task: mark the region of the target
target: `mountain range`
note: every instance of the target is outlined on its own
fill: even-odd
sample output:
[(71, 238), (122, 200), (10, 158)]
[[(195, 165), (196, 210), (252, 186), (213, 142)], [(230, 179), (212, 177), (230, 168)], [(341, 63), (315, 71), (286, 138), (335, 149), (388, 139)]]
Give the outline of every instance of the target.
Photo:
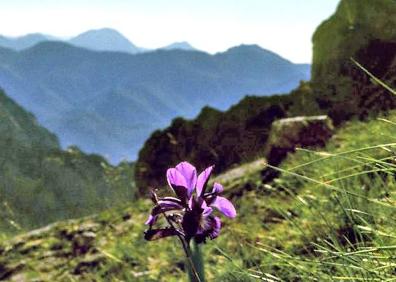
[[(23, 36), (13, 37), (0, 36), (0, 47), (9, 48), (18, 51), (32, 47), (37, 44), (47, 41), (59, 41), (68, 43), (74, 46), (96, 51), (109, 51), (124, 52), (132, 54), (153, 51), (153, 49), (149, 49), (137, 46), (118, 31), (110, 28), (103, 28), (99, 29), (95, 29), (89, 30), (69, 39), (64, 39), (54, 36), (37, 33), (28, 34)], [(175, 42), (157, 49), (171, 50), (175, 49), (186, 50), (198, 50), (187, 42), (183, 41), (179, 42)]]
[(294, 64), (279, 56), (256, 45), (242, 45), (214, 55), (196, 51), (172, 50), (160, 50), (134, 55), (122, 52), (100, 52), (72, 46), (64, 42), (46, 41), (20, 52), (0, 47), (0, 85), (13, 99), (35, 115), (42, 124), (58, 135), (63, 147), (74, 144), (88, 152), (101, 153), (114, 163), (123, 159), (135, 159), (141, 146), (153, 130), (165, 127), (176, 115), (190, 118), (195, 116), (203, 106), (208, 105), (223, 110), (235, 103), (247, 94), (267, 95), (277, 93), (285, 93), (296, 87), (300, 81), (309, 79), (309, 65)]

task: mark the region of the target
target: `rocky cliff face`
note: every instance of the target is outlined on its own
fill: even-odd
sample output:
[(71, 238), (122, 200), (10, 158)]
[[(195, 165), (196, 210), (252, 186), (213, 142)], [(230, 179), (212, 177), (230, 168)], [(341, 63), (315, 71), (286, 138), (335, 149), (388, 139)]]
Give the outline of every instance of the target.
[(262, 181), (265, 183), (269, 182), (279, 175), (279, 172), (270, 166), (277, 166), (286, 158), (289, 153), (294, 153), (297, 148), (303, 148), (324, 147), (327, 142), (332, 136), (334, 132), (334, 128), (331, 120), (327, 116), (323, 115), (321, 116), (299, 117), (280, 119), (273, 122), (268, 140), (265, 147), (264, 155), (267, 162), (270, 165), (265, 168), (262, 173)]
[(140, 191), (143, 195), (150, 188), (157, 188), (165, 185), (165, 175), (167, 168), (177, 164), (181, 160), (188, 160), (197, 165), (200, 170), (210, 165), (215, 165), (215, 173), (219, 173), (235, 165), (249, 161), (263, 154), (265, 144), (273, 121), (283, 117), (301, 114), (316, 114), (315, 107), (311, 102), (313, 93), (308, 83), (302, 83), (299, 88), (288, 95), (265, 97), (258, 97), (248, 96), (224, 113), (208, 107), (204, 108), (196, 119), (188, 121), (181, 118), (175, 119), (169, 127), (161, 131), (154, 132), (139, 153), (135, 177)]
[(353, 116), (363, 118), (376, 113), (396, 107), (396, 99), (380, 86), (373, 84), (367, 75), (352, 62), (351, 57), (357, 61), (380, 79), (391, 86), (396, 86), (396, 16), (396, 2), (392, 0), (342, 0), (339, 5), (335, 14), (319, 26), (313, 37), (313, 46), (312, 84), (316, 94), (316, 100), (322, 110), (328, 112), (335, 122), (339, 123)]

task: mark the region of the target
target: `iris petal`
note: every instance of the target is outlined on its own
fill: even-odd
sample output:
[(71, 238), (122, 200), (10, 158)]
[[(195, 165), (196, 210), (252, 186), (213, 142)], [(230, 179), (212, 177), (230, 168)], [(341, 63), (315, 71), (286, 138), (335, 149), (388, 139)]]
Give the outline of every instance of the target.
[(185, 178), (183, 174), (182, 174), (175, 168), (171, 168), (167, 170), (167, 179), (168, 183), (171, 187), (176, 186), (183, 186), (187, 188), (187, 183)]
[(197, 180), (196, 189), (197, 195), (200, 196), (204, 193), (205, 193), (205, 189), (208, 181), (210, 177), (212, 171), (214, 167), (215, 166), (211, 166), (207, 168), (202, 172), (200, 173)]
[(218, 183), (214, 183), (213, 190), (212, 192), (216, 194), (219, 194), (223, 192), (224, 190), (223, 186), (222, 185)]
[(173, 229), (169, 228), (165, 228), (163, 229), (152, 229), (145, 231), (145, 235), (144, 238), (149, 241), (157, 240), (163, 238), (171, 236), (177, 235), (177, 231)]
[(230, 218), (232, 218), (236, 217), (236, 212), (235, 208), (231, 202), (227, 199), (223, 197), (217, 196), (211, 205), (211, 206), (216, 208), (226, 216)]
[(212, 229), (209, 235), (211, 239), (214, 239), (218, 237), (220, 233), (221, 227), (221, 221), (219, 217), (214, 217), (212, 221)]
[(155, 224), (157, 220), (157, 216), (154, 216), (150, 214), (149, 217), (145, 223), (145, 225), (149, 225), (151, 226)]
[(152, 211), (152, 215), (156, 215), (167, 211), (176, 210), (182, 210), (183, 208), (183, 206), (178, 203), (172, 201), (164, 200), (160, 200), (159, 202), (158, 200), (158, 205), (155, 206)]
[(174, 210), (182, 210), (184, 207), (178, 203), (174, 202), (175, 201), (164, 200), (160, 200), (157, 205), (153, 208), (149, 217), (145, 224), (151, 226), (155, 224), (158, 216), (159, 215), (162, 213)]
[(176, 169), (175, 168), (171, 168), (167, 170), (167, 181), (169, 185), (175, 192), (179, 199), (183, 200), (184, 201), (189, 198), (189, 191), (187, 187), (187, 183), (184, 176)]
[(194, 190), (197, 183), (197, 172), (195, 167), (189, 163), (187, 162), (181, 162), (174, 168), (184, 177), (186, 184), (186, 186), (185, 186), (188, 190), (188, 197), (190, 197)]
[(207, 207), (203, 210), (202, 215), (203, 217), (207, 217), (208, 216), (212, 213), (213, 209), (211, 207)]

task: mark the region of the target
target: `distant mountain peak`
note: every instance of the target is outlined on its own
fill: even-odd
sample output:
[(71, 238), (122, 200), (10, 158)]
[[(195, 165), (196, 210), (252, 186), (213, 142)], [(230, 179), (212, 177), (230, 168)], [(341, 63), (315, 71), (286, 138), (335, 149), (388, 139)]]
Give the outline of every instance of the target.
[(256, 44), (243, 44), (230, 48), (224, 52), (216, 54), (222, 56), (224, 56), (222, 55), (237, 57), (252, 58), (250, 59), (255, 60), (255, 58), (262, 58), (260, 59), (266, 58), (275, 63), (275, 60), (280, 63), (288, 63), (292, 64), (292, 62), (274, 52), (264, 48)]
[(181, 50), (191, 51), (195, 51), (199, 50), (197, 49), (191, 45), (191, 44), (186, 41), (181, 41), (179, 42), (175, 42), (166, 46), (165, 46), (159, 49), (166, 50), (176, 50), (174, 49)]
[(92, 50), (99, 51), (114, 51), (125, 52), (134, 54), (140, 52), (140, 49), (127, 39), (126, 37), (116, 30), (111, 28), (102, 28), (96, 29), (89, 30), (78, 35), (69, 40), (70, 43), (76, 46)]
[(73, 38), (84, 36), (88, 36), (86, 35), (93, 36), (101, 36), (106, 35), (111, 36), (124, 37), (120, 32), (114, 29), (104, 27), (106, 28), (92, 29), (88, 30), (79, 34)]
[(15, 50), (21, 50), (29, 48), (41, 42), (45, 41), (50, 40), (51, 37), (40, 33), (32, 33), (21, 36), (13, 37), (4, 36), (0, 36), (0, 46), (1, 46)]
[(235, 46), (230, 48), (226, 50), (227, 54), (229, 52), (271, 52), (267, 50), (256, 44), (240, 44), (242, 45)]

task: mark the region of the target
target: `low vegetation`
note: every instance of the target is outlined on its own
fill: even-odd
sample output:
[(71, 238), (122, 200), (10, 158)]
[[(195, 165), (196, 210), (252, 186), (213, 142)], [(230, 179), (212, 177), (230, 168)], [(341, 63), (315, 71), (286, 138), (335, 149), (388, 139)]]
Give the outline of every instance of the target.
[[(396, 213), (395, 174), (394, 150), (396, 146), (394, 134), (396, 113), (392, 112), (389, 116), (368, 122), (351, 121), (334, 135), (326, 147), (316, 151), (302, 150), (288, 156), (280, 168), (281, 175), (270, 184), (261, 184), (261, 173), (265, 166), (264, 160), (257, 160), (224, 173), (215, 180), (224, 183), (228, 197), (236, 204), (238, 215), (233, 221), (225, 221), (221, 236), (204, 246), (207, 279), (219, 281), (248, 281), (263, 277), (269, 281), (321, 281), (346, 280), (355, 281), (360, 279), (384, 281), (391, 279), (395, 267), (391, 258), (395, 243), (395, 223), (392, 219)], [(50, 278), (66, 281), (83, 279), (101, 281), (177, 281), (185, 277), (185, 268), (178, 242), (169, 238), (160, 242), (145, 242), (143, 238), (144, 222), (151, 205), (149, 200), (142, 199), (123, 209), (110, 210), (97, 216), (70, 222), (58, 223), (43, 230), (19, 237), (2, 245), (0, 250), (3, 258), (0, 264), (3, 269), (8, 269), (9, 277), (37, 277), (45, 280)], [(62, 268), (45, 261), (56, 261)]]

